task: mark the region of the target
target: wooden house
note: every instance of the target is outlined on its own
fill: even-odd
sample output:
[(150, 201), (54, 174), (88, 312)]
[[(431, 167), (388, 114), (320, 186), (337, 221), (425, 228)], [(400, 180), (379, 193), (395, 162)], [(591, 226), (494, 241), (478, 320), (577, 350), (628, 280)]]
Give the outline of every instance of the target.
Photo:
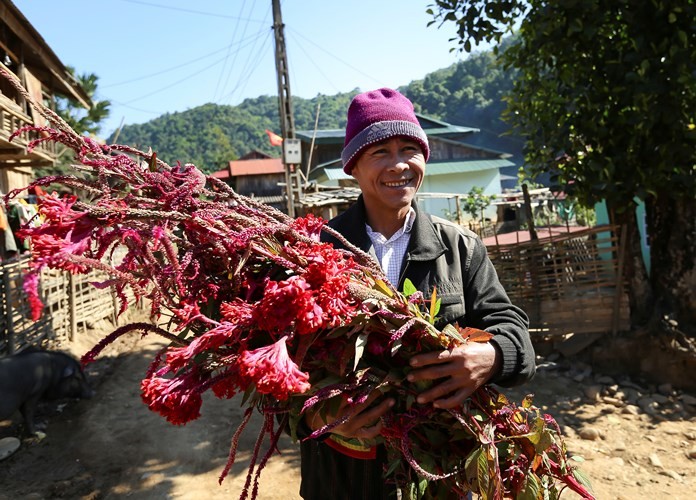
[[(89, 96), (40, 35), (10, 0), (0, 0), (0, 62), (7, 69), (16, 75), (34, 99), (50, 106), (57, 95), (71, 98), (87, 108), (91, 106), (91, 101)], [(0, 190), (4, 193), (16, 188), (26, 186), (32, 179), (32, 169), (39, 166), (46, 166), (54, 164), (56, 160), (55, 144), (43, 143), (32, 151), (27, 150), (28, 142), (37, 137), (35, 133), (25, 132), (10, 142), (10, 135), (23, 126), (30, 125), (42, 126), (47, 125), (45, 119), (32, 109), (23, 97), (5, 78), (0, 77)]]
[[(471, 145), (466, 140), (479, 129), (451, 124), (418, 114), (416, 114), (421, 126), (428, 136), (431, 152), (420, 193), (438, 193), (446, 196), (420, 196), (419, 201), (425, 210), (436, 215), (444, 216), (448, 213), (456, 213), (456, 195), (465, 195), (474, 187), (483, 188), (483, 195), (501, 194), (501, 168), (514, 166), (507, 154)], [(347, 175), (343, 172), (340, 157), (346, 132), (342, 129), (314, 131), (300, 131), (295, 134), (302, 142), (303, 165), (309, 165), (307, 178), (325, 186), (346, 187), (358, 186), (352, 176)], [(495, 218), (495, 210), (491, 209), (491, 216)], [(310, 144), (314, 145), (310, 158)]]
[(238, 194), (258, 199), (281, 210), (286, 210), (285, 191), (284, 185), (285, 181), (285, 169), (281, 158), (273, 158), (259, 151), (253, 151), (236, 160), (230, 161), (227, 168), (211, 174), (215, 177), (222, 180), (232, 187)]

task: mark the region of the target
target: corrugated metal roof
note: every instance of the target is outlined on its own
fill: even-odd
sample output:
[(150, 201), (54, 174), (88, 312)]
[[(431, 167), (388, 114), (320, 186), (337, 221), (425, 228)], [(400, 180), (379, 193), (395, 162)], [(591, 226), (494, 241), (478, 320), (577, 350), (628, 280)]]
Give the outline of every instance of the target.
[[(455, 125), (433, 119), (417, 114), (420, 123), (427, 135), (434, 135), (432, 136), (480, 132), (480, 129), (470, 127)], [(327, 129), (325, 130), (317, 130), (314, 136), (315, 132), (311, 130), (302, 130), (296, 131), (296, 136), (302, 140), (310, 142), (313, 136), (316, 144), (342, 144), (345, 137), (345, 129)]]
[(229, 162), (229, 169), (232, 176), (240, 176), (284, 173), (284, 166), (280, 158), (271, 158), (269, 159), (237, 160)]
[(504, 167), (514, 166), (514, 163), (505, 159), (480, 159), (479, 160), (449, 161), (428, 163), (426, 167), (426, 175), (435, 175), (452, 174), (487, 170), (496, 169)]
[[(450, 161), (428, 163), (426, 167), (426, 176), (438, 175), (462, 173), (496, 169), (504, 167), (514, 166), (514, 163), (505, 159), (484, 159), (480, 160)], [(339, 180), (352, 179), (352, 176), (345, 174), (341, 167), (334, 168), (326, 167), (322, 169), (329, 180)]]

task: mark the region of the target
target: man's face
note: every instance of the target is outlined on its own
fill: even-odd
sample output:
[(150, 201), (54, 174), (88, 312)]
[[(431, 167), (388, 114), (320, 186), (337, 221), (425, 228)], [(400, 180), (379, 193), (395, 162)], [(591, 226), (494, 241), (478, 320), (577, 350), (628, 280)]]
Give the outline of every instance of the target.
[(414, 140), (404, 137), (394, 137), (370, 146), (362, 152), (353, 169), (352, 174), (360, 186), (366, 205), (370, 209), (379, 211), (381, 216), (390, 212), (399, 213), (406, 207), (410, 206), (413, 199), (422, 182), (425, 169), (425, 160), (423, 152), (419, 144)]

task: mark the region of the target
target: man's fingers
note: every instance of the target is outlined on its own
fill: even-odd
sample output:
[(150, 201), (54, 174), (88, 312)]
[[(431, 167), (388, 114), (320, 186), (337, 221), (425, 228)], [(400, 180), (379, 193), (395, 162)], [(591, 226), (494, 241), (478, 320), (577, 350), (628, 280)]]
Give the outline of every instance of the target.
[(452, 352), (448, 350), (443, 350), (445, 351), (432, 352), (420, 354), (413, 356), (409, 361), (411, 366), (414, 367), (425, 366), (425, 365), (445, 363), (451, 360)]

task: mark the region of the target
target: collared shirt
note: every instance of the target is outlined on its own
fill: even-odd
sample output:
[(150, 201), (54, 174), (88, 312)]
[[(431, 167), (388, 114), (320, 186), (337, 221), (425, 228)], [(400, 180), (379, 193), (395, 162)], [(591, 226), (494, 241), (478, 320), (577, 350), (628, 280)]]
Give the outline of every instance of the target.
[(379, 263), (388, 280), (392, 285), (397, 286), (399, 280), (401, 267), (410, 239), (410, 235), (416, 216), (415, 210), (411, 207), (405, 219), (403, 226), (387, 240), (381, 233), (373, 231), (371, 227), (366, 223), (366, 228), (367, 234), (372, 242)]

